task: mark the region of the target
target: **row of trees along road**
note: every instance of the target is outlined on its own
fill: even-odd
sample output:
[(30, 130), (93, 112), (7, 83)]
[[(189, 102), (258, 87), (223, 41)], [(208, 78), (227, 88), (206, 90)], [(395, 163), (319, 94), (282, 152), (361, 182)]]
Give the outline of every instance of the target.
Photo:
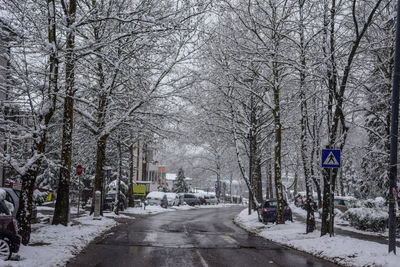
[[(289, 186), (296, 192), (300, 177), (304, 177), (307, 202), (311, 203), (312, 191), (317, 192), (319, 205), (329, 202), (329, 176), (320, 166), (320, 152), (322, 148), (339, 148), (344, 155), (342, 172), (333, 171), (333, 191), (343, 194), (357, 194), (361, 197), (385, 196), (389, 148), (388, 144), (390, 115), (390, 88), (392, 72), (395, 6), (391, 1), (337, 1), (333, 0), (315, 1), (293, 0), (240, 2), (224, 0), (213, 6), (215, 14), (204, 27), (206, 40), (199, 66), (201, 82), (197, 84), (193, 93), (202, 112), (198, 117), (207, 118), (201, 122), (219, 136), (217, 149), (227, 145), (236, 149), (238, 166), (252, 196), (253, 208), (259, 206), (262, 200), (261, 179), (267, 178), (267, 197), (271, 197), (271, 176), (275, 182), (274, 195), (278, 201), (277, 223), (283, 223), (283, 168), (295, 174), (294, 184)], [(329, 232), (328, 205), (323, 205), (321, 236)], [(314, 211), (307, 205), (307, 232), (312, 232), (315, 227)], [(252, 177), (248, 177), (246, 159), (251, 157)]]
[[(240, 173), (252, 196), (252, 206), (255, 210), (262, 201), (262, 179), (267, 178), (267, 197), (275, 196), (278, 201), (277, 222), (283, 223), (284, 180), (289, 172), (294, 174), (293, 190), (304, 183), (309, 204), (313, 190), (317, 192), (319, 205), (329, 202), (329, 182), (327, 173), (320, 169), (320, 149), (325, 148), (341, 148), (344, 156), (341, 172), (333, 171), (333, 190), (343, 194), (357, 194), (361, 197), (386, 196), (387, 166), (389, 152), (390, 92), (393, 58), (395, 4), (389, 0), (344, 1), (328, 0), (231, 1), (227, 0), (209, 3), (205, 1), (146, 1), (126, 0), (118, 1), (34, 0), (24, 1), (0, 0), (2, 19), (9, 23), (16, 34), (9, 53), (9, 80), (0, 87), (8, 96), (1, 114), (0, 161), (10, 168), (9, 175), (23, 183), (18, 220), (24, 243), (29, 242), (34, 185), (45, 185), (58, 190), (53, 223), (66, 225), (68, 221), (70, 186), (77, 183), (70, 172), (74, 163), (83, 164), (95, 191), (103, 187), (103, 169), (106, 164), (118, 165), (122, 179), (122, 165), (128, 166), (131, 180), (133, 176), (133, 151), (135, 142), (157, 142), (171, 134), (176, 137), (179, 123), (188, 123), (191, 129), (186, 132), (185, 142), (200, 146), (205, 155), (193, 159), (206, 164), (197, 168), (213, 172), (219, 180), (223, 174), (232, 177), (234, 173)], [(321, 235), (328, 233), (328, 205), (323, 205)], [(314, 231), (315, 223), (312, 208), (307, 206), (307, 232)], [(19, 107), (22, 123), (5, 111)], [(130, 160), (122, 160), (125, 152), (130, 153)]]
[[(190, 68), (183, 68), (185, 62), (191, 58), (198, 45), (196, 31), (208, 6), (207, 2), (189, 1), (143, 1), (129, 0), (115, 1), (39, 0), (21, 1), (6, 1), (0, 0), (2, 20), (9, 24), (16, 34), (15, 41), (10, 44), (10, 52), (7, 56), (10, 62), (8, 84), (2, 85), (1, 90), (7, 93), (7, 108), (18, 108), (26, 123), (17, 122), (3, 110), (1, 116), (2, 131), (0, 161), (9, 167), (8, 178), (23, 183), (18, 214), (19, 231), (26, 245), (29, 241), (31, 230), (30, 221), (34, 187), (40, 185), (58, 189), (53, 224), (67, 225), (68, 221), (71, 183), (76, 183), (72, 174), (73, 163), (83, 165), (87, 174), (93, 173), (94, 191), (102, 189), (103, 173), (109, 145), (117, 152), (116, 145), (108, 143), (118, 140), (118, 146), (126, 152), (135, 140), (152, 139), (167, 126), (174, 101), (191, 82)], [(125, 129), (116, 135), (116, 129)]]

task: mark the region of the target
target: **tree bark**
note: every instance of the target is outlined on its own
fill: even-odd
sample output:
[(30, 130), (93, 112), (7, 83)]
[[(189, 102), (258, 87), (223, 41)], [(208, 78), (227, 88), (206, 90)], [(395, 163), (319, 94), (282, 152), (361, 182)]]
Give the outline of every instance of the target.
[[(93, 200), (96, 198), (95, 197), (95, 192), (98, 191), (102, 192), (103, 190), (104, 176), (104, 172), (103, 172), (106, 155), (106, 148), (107, 140), (108, 136), (101, 136), (97, 141), (96, 158), (96, 168), (94, 184), (93, 196)], [(91, 213), (92, 212), (94, 212), (94, 204), (96, 204), (92, 201)], [(100, 207), (101, 214), (102, 216), (103, 207)]]
[(74, 25), (76, 16), (77, 2), (76, 0), (70, 0), (68, 6), (62, 0), (62, 5), (66, 18), (68, 32), (66, 36), (66, 51), (65, 62), (66, 84), (66, 94), (64, 102), (63, 123), (62, 148), (61, 155), (61, 164), (59, 180), (57, 192), (57, 197), (53, 219), (53, 225), (62, 224), (66, 226), (68, 224), (69, 210), (69, 190), (71, 175), (72, 145), (74, 96), (75, 92), (74, 86), (75, 80), (75, 55), (74, 51), (75, 47), (75, 32)]
[[(55, 110), (57, 94), (58, 92), (58, 81), (59, 65), (56, 34), (56, 19), (55, 4), (54, 0), (47, 0), (48, 16), (48, 41), (51, 46), (49, 61), (49, 78), (47, 96), (50, 103), (50, 108), (43, 114), (39, 118), (39, 122), (43, 122), (43, 126), (34, 140), (38, 139), (38, 142), (35, 141), (33, 145), (38, 154), (44, 155), (47, 139), (47, 129)], [(31, 222), (33, 198), (33, 193), (36, 180), (42, 160), (41, 156), (21, 178), (21, 196), (19, 199), (19, 209), (16, 216), (19, 227), (18, 232), (22, 238), (22, 242), (25, 246), (29, 243), (31, 231)]]

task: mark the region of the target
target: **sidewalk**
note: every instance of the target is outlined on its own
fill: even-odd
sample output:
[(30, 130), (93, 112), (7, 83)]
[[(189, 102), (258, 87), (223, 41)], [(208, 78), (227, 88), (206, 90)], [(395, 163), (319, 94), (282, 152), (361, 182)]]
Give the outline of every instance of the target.
[[(294, 207), (294, 222), (287, 221), (285, 224), (274, 224), (272, 223), (264, 224), (258, 221), (258, 217), (255, 211), (250, 216), (245, 208), (234, 220), (235, 223), (248, 231), (266, 239), (282, 245), (296, 249), (330, 261), (343, 266), (376, 266), (395, 267), (399, 266), (400, 256), (388, 253), (388, 246), (385, 237), (372, 234), (366, 234), (355, 229), (352, 232), (350, 227), (345, 227), (339, 226), (335, 227), (336, 235), (332, 237), (326, 235), (321, 237), (319, 230), (306, 234), (305, 217), (305, 212)], [(400, 247), (397, 245), (397, 251), (400, 251)]]
[[(358, 230), (353, 227), (349, 226), (340, 225), (335, 223), (334, 232), (335, 235), (346, 236), (362, 240), (374, 242), (381, 244), (388, 245), (388, 233), (377, 233)], [(299, 208), (292, 207), (293, 215), (294, 220), (299, 222), (306, 223), (306, 211)], [(320, 231), (320, 220), (316, 218), (316, 224), (317, 230), (315, 231)], [(399, 237), (396, 241), (396, 246), (400, 247), (400, 240)]]

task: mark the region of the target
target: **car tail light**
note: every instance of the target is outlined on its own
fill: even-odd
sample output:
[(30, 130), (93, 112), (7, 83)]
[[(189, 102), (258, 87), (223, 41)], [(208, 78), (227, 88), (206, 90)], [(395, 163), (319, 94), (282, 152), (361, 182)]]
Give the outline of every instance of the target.
[(264, 212), (268, 212), (270, 211), (266, 208), (264, 208), (263, 210)]
[(16, 232), (18, 232), (18, 225), (16, 220), (13, 220), (13, 225)]

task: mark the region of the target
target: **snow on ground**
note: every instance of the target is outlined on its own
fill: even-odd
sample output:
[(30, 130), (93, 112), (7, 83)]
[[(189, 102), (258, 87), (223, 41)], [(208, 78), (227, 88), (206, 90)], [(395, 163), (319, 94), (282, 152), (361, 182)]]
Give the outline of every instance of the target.
[(210, 208), (219, 208), (228, 207), (234, 205), (239, 205), (237, 204), (227, 204), (221, 203), (217, 205), (208, 205), (194, 206), (184, 205), (168, 207), (167, 209), (161, 207), (156, 205), (147, 205), (145, 209), (142, 207), (128, 208), (121, 213), (124, 214), (155, 214), (165, 212), (180, 210), (184, 210)]
[[(41, 223), (33, 224), (30, 245), (26, 246), (21, 245), (19, 252), (8, 261), (4, 261), (0, 260), (0, 267), (6, 266), (17, 267), (26, 267), (39, 266), (43, 267), (50, 266), (64, 266), (68, 260), (78, 254), (93, 240), (117, 224), (114, 218), (123, 218), (136, 219), (131, 214), (152, 214), (180, 210), (186, 210), (202, 208), (221, 208), (230, 206), (235, 204), (217, 204), (219, 205), (196, 206), (194, 207), (186, 205), (176, 206), (165, 209), (158, 206), (146, 206), (146, 209), (140, 208), (129, 208), (123, 211), (118, 215), (112, 212), (105, 212), (104, 217), (100, 220), (93, 220), (93, 216), (85, 215), (74, 219), (67, 227), (60, 225), (53, 225), (46, 223)], [(39, 218), (50, 218), (52, 215), (44, 215), (39, 211), (51, 211), (55, 208), (38, 206)], [(72, 207), (71, 214), (76, 214), (77, 210)]]
[[(375, 232), (359, 230), (352, 226), (350, 226), (349, 222), (340, 218), (339, 216), (335, 216), (335, 228), (336, 228), (353, 232), (362, 234), (366, 234), (372, 236), (380, 236), (380, 237), (384, 236), (388, 237), (388, 229), (384, 232)], [(298, 214), (305, 218), (307, 214), (306, 210), (303, 209), (299, 207), (293, 206), (295, 205), (290, 205), (291, 209), (294, 214)], [(319, 217), (318, 212), (315, 212), (316, 221), (321, 223), (321, 219)], [(336, 208), (335, 211), (337, 211)]]
[(309, 234), (305, 234), (305, 224), (298, 222), (287, 222), (281, 225), (271, 224), (263, 225), (265, 224), (258, 222), (257, 212), (254, 212), (249, 216), (246, 208), (235, 218), (235, 222), (244, 228), (264, 238), (314, 255), (343, 265), (352, 266), (383, 266), (392, 267), (399, 266), (400, 258), (398, 255), (388, 254), (388, 246), (368, 241), (342, 236), (329, 237), (329, 236), (320, 237), (320, 232), (316, 231)]
[(30, 246), (24, 246), (22, 244), (18, 253), (20, 260), (14, 260), (14, 253), (10, 261), (0, 261), (0, 266), (24, 267), (37, 266), (64, 266), (67, 260), (77, 254), (91, 241), (96, 237), (117, 224), (115, 220), (107, 218), (102, 218), (102, 220), (93, 220), (92, 216), (85, 216), (75, 220), (74, 221), (75, 225), (70, 224), (67, 226), (43, 224), (35, 225), (36, 230), (32, 232), (31, 237)]

